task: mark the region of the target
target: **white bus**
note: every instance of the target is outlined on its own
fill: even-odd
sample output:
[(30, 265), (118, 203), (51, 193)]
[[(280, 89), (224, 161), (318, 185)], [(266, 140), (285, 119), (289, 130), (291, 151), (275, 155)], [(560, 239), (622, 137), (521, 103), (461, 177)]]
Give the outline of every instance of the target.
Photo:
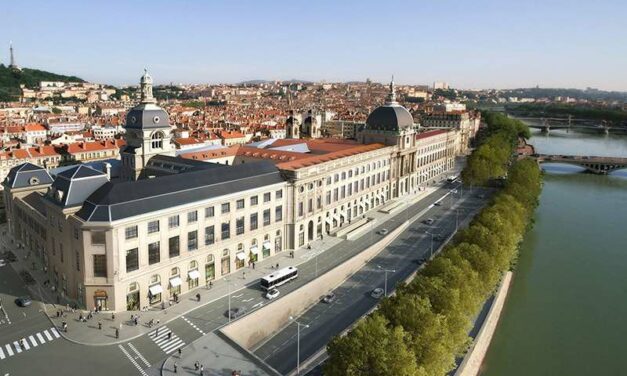
[(298, 268), (291, 266), (284, 268), (279, 270), (265, 277), (261, 278), (260, 284), (262, 289), (267, 290), (277, 287), (290, 281), (298, 277)]

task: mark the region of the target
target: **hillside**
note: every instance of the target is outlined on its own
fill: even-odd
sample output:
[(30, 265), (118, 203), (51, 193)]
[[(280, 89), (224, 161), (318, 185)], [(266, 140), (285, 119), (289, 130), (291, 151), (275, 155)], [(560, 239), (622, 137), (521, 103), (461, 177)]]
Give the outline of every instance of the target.
[(0, 63), (0, 101), (5, 101), (18, 100), (20, 96), (20, 84), (24, 84), (29, 88), (34, 88), (38, 86), (40, 81), (55, 81), (78, 82), (86, 82), (79, 77), (62, 75), (36, 69), (24, 68), (20, 71), (11, 69)]

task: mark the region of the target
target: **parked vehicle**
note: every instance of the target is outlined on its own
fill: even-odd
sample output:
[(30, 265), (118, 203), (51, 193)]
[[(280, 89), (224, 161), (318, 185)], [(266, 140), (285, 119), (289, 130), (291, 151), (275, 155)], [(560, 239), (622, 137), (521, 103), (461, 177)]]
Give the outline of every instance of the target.
[(322, 300), (323, 302), (329, 304), (333, 303), (336, 299), (336, 297), (335, 293), (331, 292), (324, 296)]
[(243, 307), (237, 307), (235, 308), (230, 308), (232, 309), (226, 311), (225, 314), (226, 317), (231, 319), (235, 319), (240, 317), (244, 315), (246, 313), (246, 309)]
[(384, 229), (386, 228), (380, 230), (377, 232), (381, 235), (387, 235), (389, 233), (388, 229)]
[(371, 297), (378, 299), (384, 296), (384, 290), (381, 288), (374, 288), (371, 293)]
[(16, 306), (17, 305), (21, 307), (26, 307), (31, 305), (32, 304), (32, 300), (30, 296), (22, 296), (15, 299)]
[(280, 295), (280, 291), (274, 288), (267, 291), (267, 292), (265, 295), (266, 298), (270, 300), (274, 299)]
[(434, 203), (434, 206), (441, 206), (442, 205), (442, 201), (438, 201)]
[(433, 224), (436, 221), (432, 218), (428, 218), (424, 220), (423, 223), (429, 225)]

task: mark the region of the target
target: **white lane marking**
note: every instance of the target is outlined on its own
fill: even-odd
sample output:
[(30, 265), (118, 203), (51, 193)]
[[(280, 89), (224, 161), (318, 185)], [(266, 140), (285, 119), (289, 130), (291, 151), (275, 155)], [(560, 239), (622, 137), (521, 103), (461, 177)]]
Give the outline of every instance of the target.
[(17, 341), (14, 341), (13, 344), (17, 353), (21, 353), (22, 351), (22, 350)]
[(48, 340), (51, 341), (53, 340), (52, 336), (49, 334), (48, 330), (44, 330), (44, 332), (43, 332)]
[(205, 332), (203, 331), (186, 317), (185, 316), (181, 316), (181, 318), (185, 321), (196, 330), (202, 334), (203, 335), (205, 335)]
[(162, 349), (167, 355), (180, 347), (184, 346), (186, 344), (180, 339), (177, 340), (166, 347)]
[(249, 302), (255, 299), (253, 298), (248, 299), (242, 300), (242, 302), (247, 303), (245, 302)]
[(244, 295), (243, 292), (242, 294), (236, 295), (232, 295), (232, 298), (238, 298)]
[(261, 302), (258, 303), (252, 306), (253, 309), (257, 307), (262, 307), (263, 305), (263, 303)]
[(4, 359), (5, 357), (4, 353), (2, 349), (2, 347), (0, 347), (0, 359)]
[(140, 373), (140, 374), (144, 376), (149, 376), (135, 360), (127, 351), (122, 345), (117, 345), (124, 354), (131, 362), (136, 368)]
[(21, 346), (25, 349), (23, 350), (29, 350), (30, 348), (29, 343), (28, 345), (28, 341), (24, 340), (21, 342)]
[(39, 331), (36, 335), (39, 340), (41, 344), (44, 344), (45, 342), (45, 340)]
[(38, 346), (38, 344), (34, 336), (32, 335), (31, 335), (27, 338), (29, 338), (33, 346), (34, 347)]
[(60, 337), (59, 333), (58, 333), (56, 328), (52, 328), (50, 329), (53, 334), (56, 338), (59, 338)]
[(150, 367), (150, 363), (144, 358), (134, 346), (132, 343), (128, 343), (128, 347), (135, 352), (140, 360), (148, 367)]

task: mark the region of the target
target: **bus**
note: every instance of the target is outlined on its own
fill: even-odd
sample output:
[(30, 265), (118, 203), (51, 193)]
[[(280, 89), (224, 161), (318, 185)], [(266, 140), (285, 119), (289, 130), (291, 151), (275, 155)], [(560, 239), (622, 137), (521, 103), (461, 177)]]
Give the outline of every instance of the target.
[(284, 268), (279, 270), (265, 277), (261, 278), (260, 283), (262, 289), (266, 290), (266, 291), (284, 284), (298, 277), (298, 268), (291, 266)]

